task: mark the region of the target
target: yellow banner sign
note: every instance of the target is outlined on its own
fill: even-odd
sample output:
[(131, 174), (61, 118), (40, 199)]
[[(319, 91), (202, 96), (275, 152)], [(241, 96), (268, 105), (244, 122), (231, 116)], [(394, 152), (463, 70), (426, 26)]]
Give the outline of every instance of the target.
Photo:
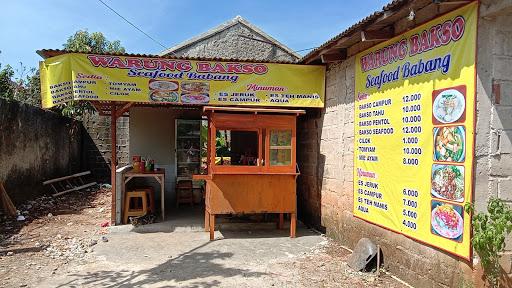
[(435, 247), (468, 259), (470, 255), (470, 216), (464, 208), (464, 203), (471, 202), (474, 146), (475, 72), (477, 18), (477, 3), (473, 2), (459, 9), (444, 15), (361, 53), (356, 56), (355, 142), (354, 162), (354, 215), (365, 220)]
[(42, 107), (47, 108), (73, 100), (110, 101), (126, 101), (181, 104), (212, 105), (242, 105), (304, 107), (324, 107), (324, 89), (325, 67), (321, 66), (284, 64), (233, 62), (196, 61), (181, 59), (153, 58), (86, 54), (65, 54), (47, 59), (40, 63), (40, 68), (42, 87)]

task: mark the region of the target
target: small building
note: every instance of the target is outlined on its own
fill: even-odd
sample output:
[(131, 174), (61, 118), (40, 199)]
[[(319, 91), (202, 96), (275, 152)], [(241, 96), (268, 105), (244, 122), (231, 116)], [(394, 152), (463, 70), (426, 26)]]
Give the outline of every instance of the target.
[[(241, 16), (237, 16), (207, 31), (182, 42), (158, 54), (169, 57), (176, 56), (198, 58), (250, 59), (257, 61), (281, 61), (289, 63), (297, 62), (300, 58), (298, 54)], [(108, 181), (110, 174), (110, 139), (105, 136), (109, 134), (109, 120), (94, 113), (85, 114), (83, 122), (86, 131), (85, 148), (87, 168), (92, 171), (98, 181)], [(119, 119), (117, 136), (119, 164), (127, 165), (130, 161), (130, 157), (140, 148), (137, 138), (130, 137), (131, 133), (138, 133), (134, 131), (143, 124), (137, 122), (140, 115), (136, 110), (131, 118), (125, 117)], [(174, 189), (174, 181), (168, 176), (168, 189)], [(171, 157), (164, 161), (165, 165), (170, 165), (174, 161)], [(180, 118), (181, 111), (174, 111), (174, 118)], [(172, 129), (168, 131), (169, 135), (174, 135)], [(162, 155), (154, 155), (155, 159), (160, 156)], [(156, 109), (161, 113), (162, 109)], [(169, 118), (169, 122), (175, 121)], [(174, 153), (167, 151), (169, 155)], [(146, 157), (151, 155), (142, 155)]]
[[(270, 62), (294, 63), (299, 60), (299, 55), (263, 31), (240, 16), (236, 17), (199, 35), (161, 52), (159, 56), (168, 57), (176, 57), (222, 59), (231, 59)], [(136, 107), (130, 109), (129, 128), (129, 156), (139, 155), (152, 158), (167, 171), (166, 187), (170, 203), (175, 203), (176, 199), (175, 187), (178, 174), (177, 168), (178, 162), (176, 151), (177, 123), (187, 123), (183, 120), (201, 119), (202, 108), (187, 107), (183, 109), (173, 106), (168, 107)]]
[[(354, 247), (359, 239), (366, 237), (378, 243), (382, 250), (386, 268), (409, 283), (419, 287), (458, 287), (469, 281), (477, 285), (482, 283), (478, 260), (471, 246), (471, 217), (463, 204), (474, 203), (477, 211), (484, 211), (491, 196), (512, 202), (512, 99), (509, 92), (512, 81), (512, 24), (512, 4), (505, 0), (490, 1), (395, 0), (334, 37), (300, 59), (291, 75), (311, 77), (315, 92), (296, 92), (291, 96), (276, 86), (264, 88), (274, 91), (260, 97), (277, 97), (281, 100), (326, 95), (318, 106), (306, 101), (276, 109), (277, 104), (238, 103), (232, 106), (217, 103), (197, 106), (187, 104), (190, 95), (182, 95), (182, 103), (148, 103), (146, 92), (144, 101), (131, 101), (132, 105), (121, 105), (123, 101), (95, 101), (99, 111), (106, 115), (130, 114), (129, 135), (129, 156), (141, 156), (153, 159), (165, 170), (165, 194), (170, 203), (179, 202), (174, 191), (180, 177), (200, 174), (202, 158), (191, 152), (200, 149), (187, 140), (188, 136), (200, 137), (206, 115), (209, 149), (203, 156), (207, 158), (207, 174), (195, 178), (207, 181), (206, 193), (218, 193), (219, 187), (245, 187), (248, 174), (261, 176), (273, 169), (267, 183), (274, 181), (275, 175), (296, 177), (296, 209), (285, 208), (261, 210), (234, 205), (233, 192), (217, 194), (218, 203), (227, 204), (222, 212), (260, 212), (283, 213), (298, 214), (299, 219), (349, 247)], [(164, 52), (159, 57), (147, 55), (121, 55), (126, 57), (182, 60), (196, 62), (243, 62), (278, 66), (284, 63), (297, 63), (297, 54), (242, 19), (239, 17)], [(504, 280), (510, 282), (512, 241), (507, 240), (507, 252), (502, 261)], [(297, 115), (280, 118), (287, 129), (266, 129), (272, 126), (265, 113), (275, 115), (281, 113)], [(241, 123), (247, 126), (247, 118), (254, 122), (252, 133), (232, 134)], [(205, 224), (212, 228), (212, 209), (205, 214)], [(69, 53), (43, 50), (45, 58)], [(122, 194), (118, 193), (118, 220), (121, 216)], [(176, 84), (165, 94), (174, 101)], [(253, 167), (226, 167), (231, 161)], [(218, 102), (227, 95), (221, 91), (215, 91)], [(203, 91), (207, 85), (181, 89)], [(244, 201), (254, 199), (241, 192)], [(255, 206), (268, 208), (257, 200)], [(213, 143), (218, 134), (220, 144)], [(314, 76), (325, 76), (320, 82)], [(206, 95), (193, 95), (206, 100)], [(207, 208), (212, 197), (205, 200)], [(288, 196), (285, 203), (295, 200)], [(229, 126), (223, 120), (231, 118)], [(239, 143), (232, 147), (228, 143)]]

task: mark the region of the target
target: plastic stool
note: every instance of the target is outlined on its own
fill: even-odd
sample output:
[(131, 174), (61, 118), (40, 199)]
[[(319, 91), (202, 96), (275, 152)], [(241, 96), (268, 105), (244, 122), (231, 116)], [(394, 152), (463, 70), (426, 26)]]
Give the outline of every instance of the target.
[[(130, 216), (135, 216), (137, 217), (146, 215), (148, 211), (147, 195), (146, 191), (142, 190), (144, 191), (132, 191), (126, 192), (124, 209), (123, 222), (125, 224), (127, 224)], [(138, 206), (133, 207), (129, 204), (131, 204), (131, 199), (141, 199), (142, 201), (142, 207)]]

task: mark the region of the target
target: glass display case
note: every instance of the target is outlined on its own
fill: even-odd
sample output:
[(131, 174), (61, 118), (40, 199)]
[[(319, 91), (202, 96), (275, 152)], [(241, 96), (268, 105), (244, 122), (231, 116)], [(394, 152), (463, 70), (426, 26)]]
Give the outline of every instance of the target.
[(270, 135), (270, 166), (287, 166), (291, 165), (292, 161), (292, 129), (288, 130), (271, 130)]
[(175, 144), (176, 154), (175, 159), (176, 163), (176, 181), (185, 180), (191, 180), (193, 174), (199, 174), (201, 163), (201, 120), (192, 120), (176, 119), (176, 127)]

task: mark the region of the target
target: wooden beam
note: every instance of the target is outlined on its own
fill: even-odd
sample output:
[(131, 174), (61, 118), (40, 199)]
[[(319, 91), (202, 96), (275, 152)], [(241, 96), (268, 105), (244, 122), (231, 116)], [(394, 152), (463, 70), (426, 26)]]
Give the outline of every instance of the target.
[(86, 172), (82, 172), (67, 176), (62, 177), (49, 180), (43, 182), (42, 184), (45, 185), (60, 181), (72, 178), (77, 177), (83, 176), (91, 174), (91, 171), (84, 171)]
[(324, 63), (329, 63), (338, 61), (342, 61), (347, 59), (347, 49), (339, 49), (336, 51), (330, 52), (323, 54), (320, 55), (323, 64)]
[(85, 188), (93, 186), (97, 184), (96, 182), (93, 182), (86, 184), (76, 187), (63, 191), (55, 193), (51, 196), (55, 197), (64, 194), (74, 191), (79, 191), (77, 190), (85, 189)]
[(365, 31), (361, 31), (361, 41), (365, 42), (366, 41), (380, 41), (387, 40), (392, 38), (394, 33), (390, 29), (386, 29), (386, 30)]
[(440, 3), (436, 3), (436, 4), (441, 5), (446, 5), (453, 4), (451, 5), (460, 4), (466, 4), (471, 2), (473, 1), (441, 1)]
[(2, 204), (3, 208), (6, 212), (9, 215), (13, 217), (16, 216), (16, 209), (10, 198), (7, 193), (4, 187), (2, 182), (0, 182), (0, 201)]
[(129, 110), (134, 104), (134, 102), (131, 102), (124, 104), (120, 109), (116, 111), (116, 118), (122, 117), (125, 112), (129, 111)]
[(388, 19), (388, 18), (396, 13), (396, 11), (392, 11), (386, 10), (388, 11), (384, 11), (380, 17), (375, 20), (374, 24), (382, 21)]
[(305, 110), (299, 109), (285, 109), (263, 108), (256, 108), (236, 107), (208, 106), (204, 106), (203, 108), (203, 112), (211, 111), (214, 112), (216, 111), (221, 112), (225, 111), (234, 112), (258, 113), (272, 113), (293, 114), (305, 114), (306, 112)]
[(345, 43), (351, 39), (352, 35), (348, 35), (350, 36), (345, 36), (339, 39), (335, 42), (336, 43), (332, 45), (332, 47), (337, 48), (341, 47), (345, 48), (344, 45)]
[(111, 111), (111, 168), (111, 192), (112, 196), (111, 201), (112, 201), (111, 206), (111, 223), (114, 224), (116, 223), (116, 176), (117, 156), (117, 152), (116, 148), (117, 142), (117, 130), (116, 105), (112, 102)]
[(90, 102), (95, 109), (96, 109), (99, 114), (99, 115), (104, 116), (108, 116), (104, 111), (105, 107), (104, 105), (96, 101), (90, 101)]

